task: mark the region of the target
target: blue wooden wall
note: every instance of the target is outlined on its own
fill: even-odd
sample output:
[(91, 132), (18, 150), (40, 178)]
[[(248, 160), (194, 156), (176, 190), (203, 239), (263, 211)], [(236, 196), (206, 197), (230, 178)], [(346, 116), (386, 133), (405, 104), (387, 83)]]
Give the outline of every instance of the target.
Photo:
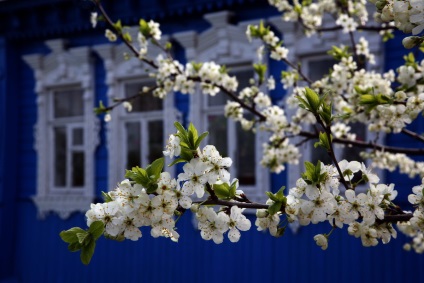
[[(330, 226), (326, 224), (301, 228), (295, 236), (289, 229), (284, 237), (276, 239), (265, 233), (255, 231), (255, 227), (243, 234), (239, 243), (231, 244), (227, 238), (222, 246), (202, 240), (189, 214), (180, 220), (178, 227), (181, 237), (178, 245), (166, 239), (153, 239), (145, 229), (141, 241), (119, 243), (102, 239), (98, 243), (94, 257), (89, 267), (80, 264), (79, 253), (68, 253), (67, 246), (58, 236), (59, 232), (74, 226), (85, 226), (84, 214), (75, 214), (65, 221), (53, 214), (42, 220), (37, 219), (36, 207), (30, 198), (36, 193), (36, 154), (33, 148), (34, 143), (33, 130), (37, 115), (34, 77), (32, 71), (21, 59), (23, 55), (49, 52), (42, 42), (49, 38), (67, 37), (70, 41), (70, 46), (88, 46), (106, 42), (101, 32), (89, 30), (89, 24), (85, 23), (90, 10), (78, 1), (67, 1), (41, 0), (50, 8), (23, 19), (29, 14), (28, 9), (40, 9), (31, 1), (21, 1), (20, 7), (15, 3), (0, 7), (0, 14), (10, 10), (25, 11), (15, 17), (7, 16), (14, 28), (4, 32), (0, 39), (0, 244), (0, 282), (161, 282), (372, 282), (424, 282), (424, 257), (401, 250), (405, 239), (401, 234), (393, 243), (372, 248), (363, 248), (360, 241), (348, 235), (346, 230), (334, 232), (327, 251), (321, 251), (312, 239), (315, 234), (329, 232)], [(164, 29), (169, 33), (188, 29), (202, 30), (208, 27), (199, 15), (203, 12), (232, 7), (239, 12), (237, 16), (239, 20), (246, 20), (264, 13), (269, 15), (273, 12), (258, 1), (196, 1), (181, 0), (177, 1), (157, 1), (159, 6), (140, 1), (138, 8), (146, 15), (151, 12), (154, 17), (165, 19)], [(106, 146), (105, 125), (102, 123), (101, 142), (96, 152), (96, 171), (95, 181), (97, 194), (107, 189), (107, 166), (108, 154)], [(105, 69), (100, 58), (94, 55), (96, 100), (106, 100)], [(128, 22), (137, 22), (134, 13), (127, 14), (129, 6), (139, 1), (107, 1), (107, 6)], [(393, 41), (386, 47), (387, 68), (392, 68), (401, 63), (402, 46)], [(400, 183), (409, 189), (414, 183), (398, 173), (387, 175), (387, 182)], [(176, 95), (177, 107), (186, 114), (188, 110), (188, 96)], [(275, 189), (285, 183), (285, 173), (271, 176)], [(24, 28), (40, 21), (41, 14), (48, 18), (40, 22), (42, 28), (29, 32)], [(192, 21), (174, 21), (179, 15), (192, 15)], [(390, 135), (387, 142), (394, 144), (406, 142)], [(184, 59), (183, 50), (177, 49), (177, 57)], [(422, 122), (412, 125), (423, 131)], [(270, 67), (278, 74), (278, 64)], [(53, 12), (65, 8), (71, 12)], [(275, 100), (281, 98), (281, 93), (275, 93)], [(73, 5), (82, 5), (82, 10), (75, 9)], [(60, 24), (50, 27), (55, 21)]]

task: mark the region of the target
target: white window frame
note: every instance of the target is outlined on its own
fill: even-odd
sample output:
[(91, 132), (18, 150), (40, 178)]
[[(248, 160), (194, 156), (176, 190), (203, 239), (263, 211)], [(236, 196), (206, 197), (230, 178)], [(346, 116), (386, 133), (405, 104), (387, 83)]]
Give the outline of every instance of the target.
[[(193, 61), (200, 62), (213, 61), (219, 64), (225, 65), (231, 69), (231, 66), (242, 66), (247, 68), (252, 65), (256, 51), (260, 44), (257, 42), (250, 43), (247, 39), (245, 33), (248, 24), (258, 24), (258, 22), (246, 22), (235, 25), (230, 24), (231, 13), (227, 11), (207, 14), (203, 17), (212, 25), (209, 29), (199, 34), (192, 32), (187, 32), (175, 34), (174, 38), (185, 48), (187, 61)], [(270, 190), (270, 174), (268, 170), (260, 165), (262, 154), (262, 144), (267, 142), (267, 134), (259, 131), (255, 135), (255, 185), (240, 185), (239, 189), (243, 190), (251, 201), (264, 202), (267, 198), (265, 192)], [(200, 133), (201, 132), (207, 131), (207, 116), (205, 112), (205, 108), (207, 101), (206, 97), (198, 89), (195, 94), (190, 97), (190, 116), (189, 120), (194, 122)], [(235, 134), (236, 125), (234, 121), (227, 121), (227, 129), (228, 137), (227, 144), (230, 157), (235, 156), (236, 139)], [(233, 164), (230, 169), (231, 178), (237, 177), (237, 169), (233, 158)], [(215, 113), (224, 113), (224, 106), (220, 106), (221, 109)]]
[[(132, 57), (128, 60), (122, 55), (128, 52), (127, 46), (123, 44), (118, 45), (106, 44), (94, 46), (94, 49), (104, 61), (106, 72), (106, 82), (108, 89), (107, 93), (108, 99), (108, 105), (114, 104), (114, 98), (124, 98), (125, 94), (125, 85), (132, 82), (151, 82), (153, 78), (149, 78), (147, 71), (151, 67), (141, 62), (138, 58)], [(113, 190), (116, 185), (124, 179), (126, 166), (126, 152), (127, 148), (125, 122), (132, 120), (143, 121), (145, 122), (151, 118), (147, 112), (135, 112), (129, 113), (122, 107), (118, 107), (111, 112), (111, 121), (107, 123), (107, 144), (109, 157), (108, 160), (108, 190)], [(163, 141), (165, 146), (169, 135), (176, 132), (173, 124), (180, 116), (178, 111), (174, 105), (174, 93), (169, 93), (163, 100), (162, 110), (155, 113), (149, 113), (157, 117), (161, 116), (163, 121)], [(163, 52), (157, 47), (150, 45), (148, 55), (149, 58), (155, 58), (159, 54)], [(175, 167), (169, 168), (166, 164), (170, 164), (171, 160), (167, 157), (165, 160), (165, 164), (164, 170), (175, 176)], [(138, 28), (134, 27), (129, 29), (130, 34), (135, 38), (137, 37)], [(162, 43), (166, 42), (168, 38), (163, 36), (161, 40)], [(147, 163), (145, 156), (144, 158), (142, 163)], [(141, 164), (138, 166), (145, 166), (148, 164)]]
[[(37, 153), (37, 191), (33, 199), (38, 209), (38, 216), (43, 219), (50, 212), (57, 213), (62, 219), (66, 219), (75, 211), (85, 212), (95, 197), (94, 172), (94, 162), (95, 150), (99, 142), (99, 122), (93, 112), (94, 102), (94, 89), (93, 85), (94, 75), (91, 62), (90, 49), (86, 47), (81, 47), (66, 49), (63, 39), (45, 41), (52, 52), (46, 55), (38, 54), (23, 56), (24, 61), (33, 69), (36, 82), (35, 91), (37, 95), (37, 121), (34, 128), (35, 140), (35, 149)], [(83, 145), (78, 147), (84, 154), (84, 185), (80, 187), (69, 186), (71, 170), (70, 158), (67, 158), (67, 182), (68, 186), (60, 188), (55, 187), (54, 178), (54, 160), (55, 150), (53, 129), (55, 125), (65, 125), (68, 132), (74, 122), (81, 125), (83, 129)], [(63, 118), (53, 118), (53, 103), (55, 91), (81, 89), (84, 109), (83, 116)], [(72, 151), (67, 142), (67, 155)], [(66, 139), (70, 139), (72, 135), (68, 135)]]

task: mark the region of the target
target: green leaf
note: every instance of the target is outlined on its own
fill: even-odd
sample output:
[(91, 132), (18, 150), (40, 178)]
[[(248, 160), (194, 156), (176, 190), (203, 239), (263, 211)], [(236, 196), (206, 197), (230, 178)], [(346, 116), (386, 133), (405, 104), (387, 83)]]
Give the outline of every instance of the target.
[(113, 200), (109, 194), (105, 192), (102, 191), (102, 196), (104, 200), (105, 204), (106, 203), (113, 201)]
[(320, 99), (317, 93), (311, 89), (309, 88), (305, 88), (305, 96), (313, 113), (316, 113), (321, 103)]
[(122, 33), (122, 25), (121, 20), (119, 20), (114, 24), (113, 25), (117, 32)]
[(150, 182), (150, 180), (145, 169), (138, 167), (133, 167), (132, 170), (127, 170), (125, 176), (125, 178), (128, 178), (136, 182), (137, 183), (142, 185), (145, 186)]
[(207, 132), (203, 132), (197, 139), (195, 143), (195, 148), (197, 149), (200, 145), (201, 141), (210, 133)]
[(158, 180), (163, 169), (165, 160), (162, 156), (162, 158), (157, 159), (147, 166), (146, 171), (147, 175), (150, 176), (154, 176), (153, 180), (155, 181)]
[(145, 186), (146, 188), (146, 192), (149, 194), (155, 193), (158, 187), (157, 183), (153, 182), (150, 182), (149, 184)]
[(178, 131), (186, 136), (187, 136), (187, 132), (183, 126), (178, 122), (174, 122), (174, 125)]
[(280, 211), (282, 204), (281, 202), (274, 202), (273, 204), (269, 206), (268, 211), (271, 215), (273, 215), (277, 213), (279, 211)]
[(86, 240), (89, 235), (90, 235), (89, 232), (85, 231), (84, 231), (80, 233), (77, 233), (76, 235), (78, 239), (78, 242), (83, 245), (84, 245), (88, 242)]
[(82, 247), (82, 246), (79, 242), (76, 242), (72, 243), (68, 245), (68, 249), (70, 252), (74, 252), (79, 251)]
[(182, 147), (181, 149), (180, 158), (185, 159), (183, 160), (190, 161), (192, 158), (193, 160), (193, 154), (191, 150), (187, 149)]
[(193, 137), (196, 141), (198, 137), (198, 132), (194, 125), (191, 122), (189, 125), (188, 132), (192, 132), (193, 136)]
[(126, 32), (122, 35), (123, 37), (123, 39), (131, 43), (132, 42), (132, 38), (130, 34), (127, 32)]
[(267, 70), (267, 66), (264, 64), (253, 64), (254, 71), (255, 71), (259, 78), (259, 84), (262, 84), (264, 82), (265, 78), (266, 70)]
[(147, 23), (144, 19), (140, 19), (139, 23), (140, 29), (141, 34), (142, 34), (147, 38), (151, 37), (150, 36), (150, 29)]
[(238, 187), (238, 183), (239, 183), (238, 179), (234, 179), (233, 183), (231, 184), (229, 194), (230, 194), (230, 198), (233, 199), (236, 195), (236, 191)]
[(275, 202), (279, 202), (280, 201), (275, 195), (270, 192), (266, 192), (267, 196), (273, 201)]
[(166, 42), (165, 47), (166, 50), (171, 50), (172, 48), (172, 43), (170, 42)]
[(169, 164), (168, 167), (170, 167), (174, 165), (182, 162), (186, 162), (186, 160), (182, 158), (178, 158), (176, 159)]
[(68, 230), (60, 232), (60, 236), (63, 241), (67, 243), (73, 243), (78, 242), (78, 238), (76, 234), (85, 232), (86, 231), (78, 227), (74, 227)]
[(102, 221), (96, 221), (92, 223), (91, 224), (89, 228), (88, 232), (93, 236), (94, 240), (97, 240), (104, 232), (105, 225), (104, 224)]
[(275, 196), (280, 202), (284, 202), (286, 198), (284, 194), (285, 186), (282, 186), (279, 190), (275, 195)]
[(229, 184), (225, 183), (221, 184), (215, 184), (213, 185), (213, 189), (216, 195), (219, 199), (223, 199), (225, 200), (230, 199), (230, 188)]
[(92, 238), (87, 245), (82, 247), (82, 249), (80, 257), (81, 260), (84, 265), (88, 265), (90, 262), (95, 250), (96, 243)]
[(106, 108), (103, 102), (100, 99), (99, 104), (99, 106), (95, 108), (94, 109), (94, 113), (97, 115), (103, 114), (107, 112)]

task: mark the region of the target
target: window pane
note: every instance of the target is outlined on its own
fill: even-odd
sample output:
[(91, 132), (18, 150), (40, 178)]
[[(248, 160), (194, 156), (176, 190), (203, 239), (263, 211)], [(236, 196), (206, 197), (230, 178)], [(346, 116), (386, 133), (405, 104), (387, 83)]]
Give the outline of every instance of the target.
[(148, 123), (149, 145), (149, 151), (148, 160), (149, 164), (153, 162), (155, 160), (163, 156), (163, 152), (162, 154), (164, 144), (163, 137), (163, 121), (159, 120), (161, 121), (151, 121)]
[(313, 60), (309, 61), (308, 67), (309, 67), (308, 75), (311, 80), (315, 81), (321, 79), (324, 75), (329, 74), (329, 70), (333, 67), (333, 65), (337, 63), (334, 59), (330, 58), (325, 58), (327, 59), (321, 59)]
[(222, 115), (210, 115), (206, 118), (208, 118), (208, 133), (209, 131), (208, 140), (208, 144), (214, 145), (223, 157), (229, 156), (228, 152), (227, 141), (227, 119)]
[[(230, 72), (228, 73), (232, 76), (236, 76), (238, 80), (239, 83), (238, 90), (239, 91), (248, 86), (250, 86), (249, 81), (249, 79), (253, 77), (253, 72), (250, 70), (244, 70), (242, 71), (238, 71)], [(213, 96), (207, 96), (208, 103), (207, 104), (208, 106), (212, 106), (225, 105), (228, 99), (232, 100), (225, 94), (221, 92), (220, 91), (217, 95)]]
[(255, 172), (255, 134), (250, 131), (244, 131), (241, 127), (240, 123), (237, 123), (237, 143), (235, 156), (236, 160), (237, 170), (237, 177), (239, 180), (241, 185), (253, 185), (256, 183)]
[(66, 127), (55, 127), (54, 130), (54, 185), (57, 187), (66, 187), (66, 181), (67, 159), (67, 144), (66, 131)]
[(155, 97), (149, 93), (142, 93), (143, 87), (150, 87), (154, 86), (154, 81), (142, 83), (133, 83), (125, 85), (125, 97), (131, 97), (140, 93), (140, 95), (135, 99), (131, 101), (133, 107), (132, 112), (142, 112), (159, 110), (163, 110), (163, 100), (159, 98)]
[(72, 145), (83, 145), (84, 136), (83, 135), (83, 128), (76, 128), (72, 130)]
[(142, 166), (141, 161), (141, 134), (140, 123), (138, 122), (129, 122), (125, 124), (127, 141), (127, 151), (126, 155), (127, 159), (126, 169), (130, 169), (133, 167), (138, 166)]
[(54, 92), (54, 117), (57, 118), (66, 117), (83, 116), (83, 109), (84, 111), (83, 102), (83, 92), (80, 90), (66, 90), (62, 91), (58, 91)]
[(323, 147), (319, 147), (315, 148), (314, 145), (317, 141), (318, 143), (318, 139), (315, 139), (309, 142), (309, 144), (312, 152), (311, 155), (311, 160), (307, 160), (315, 165), (316, 165), (318, 160), (325, 164), (326, 165), (332, 164), (332, 160), (330, 156), (328, 155), (327, 151)]
[(84, 152), (72, 152), (72, 187), (80, 187), (84, 186), (84, 162)]

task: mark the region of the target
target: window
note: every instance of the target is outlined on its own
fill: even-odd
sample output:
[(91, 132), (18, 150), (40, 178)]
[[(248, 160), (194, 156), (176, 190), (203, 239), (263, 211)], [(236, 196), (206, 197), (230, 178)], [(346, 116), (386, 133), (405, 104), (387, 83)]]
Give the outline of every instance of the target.
[(39, 54), (29, 55), (23, 58), (34, 71), (36, 81), (37, 107), (37, 122), (35, 126), (35, 147), (37, 154), (37, 193), (33, 198), (38, 210), (40, 217), (45, 217), (50, 212), (55, 212), (62, 218), (67, 218), (72, 213), (78, 211), (84, 212), (94, 199), (94, 152), (98, 144), (99, 122), (93, 112), (94, 104), (93, 81), (93, 75), (90, 63), (90, 49), (85, 47), (65, 49), (63, 40), (52, 40), (45, 43), (51, 49), (51, 53), (44, 55)]
[[(230, 174), (239, 180), (240, 185), (244, 186), (254, 186), (256, 183), (256, 176), (255, 169), (256, 165), (255, 154), (255, 134), (250, 131), (244, 131), (241, 127), (240, 123), (236, 123), (224, 117), (224, 107), (228, 99), (224, 93), (220, 92), (215, 96), (204, 96), (202, 114), (205, 115), (203, 128), (207, 130), (209, 134), (206, 140), (207, 144), (215, 145), (223, 157), (230, 157), (233, 161), (233, 165), (230, 169)], [(248, 81), (253, 75), (253, 71), (248, 67), (230, 68), (230, 74), (236, 76), (239, 81), (239, 89), (249, 86)]]
[[(140, 94), (137, 98), (131, 101), (133, 111), (129, 112), (123, 107), (118, 107), (111, 112), (111, 121), (107, 123), (107, 142), (109, 158), (108, 171), (108, 185), (110, 190), (125, 177), (125, 169), (130, 169), (135, 166), (145, 167), (157, 158), (164, 157), (162, 152), (167, 141), (167, 135), (176, 132), (173, 124), (180, 116), (174, 105), (174, 97), (171, 92), (165, 99), (154, 98), (150, 93), (143, 93), (143, 88), (154, 86), (155, 81), (148, 77), (146, 70), (150, 67), (145, 65), (138, 59), (134, 58), (127, 60), (121, 55), (128, 50), (123, 44), (119, 45), (106, 44), (93, 47), (105, 63), (108, 92), (108, 104), (113, 105), (115, 97), (120, 99)], [(161, 52), (156, 46), (149, 46), (149, 57), (155, 58)], [(176, 167), (164, 167), (172, 176)], [(136, 36), (138, 28), (129, 30)], [(166, 164), (171, 163), (170, 159), (166, 159)]]
[[(193, 122), (200, 132), (208, 131), (209, 135), (203, 144), (211, 144), (217, 147), (222, 156), (228, 156), (234, 161), (230, 169), (231, 178), (239, 178), (240, 187), (252, 201), (266, 201), (265, 191), (270, 190), (270, 175), (268, 170), (260, 165), (262, 150), (262, 144), (267, 141), (264, 133), (253, 134), (242, 130), (240, 124), (224, 118), (224, 106), (228, 98), (225, 94), (219, 93), (215, 96), (207, 96), (200, 93), (190, 96), (190, 114), (189, 121)], [(210, 28), (200, 34), (189, 32), (175, 34), (174, 38), (185, 48), (187, 60), (200, 62), (213, 61), (222, 65), (226, 65), (232, 75), (236, 75), (239, 80), (239, 90), (248, 85), (248, 81), (253, 75), (251, 64), (256, 51), (259, 46), (259, 42), (249, 43), (245, 35), (247, 23), (240, 23), (236, 25), (229, 24), (231, 13), (226, 11), (204, 15), (205, 19), (211, 24)]]
[(49, 127), (49, 132), (52, 136), (53, 144), (51, 168), (53, 168), (52, 189), (59, 190), (80, 189), (84, 187), (84, 165), (85, 161), (84, 138), (84, 133), (83, 92), (79, 89), (64, 90), (52, 91), (49, 98), (52, 104), (52, 111), (48, 111), (51, 115), (50, 119), (48, 123)]
[[(123, 111), (123, 115), (120, 117), (121, 125), (125, 132), (124, 156), (124, 161), (125, 165), (121, 167), (128, 170), (136, 166), (140, 166), (144, 167), (153, 162), (154, 160), (163, 156), (164, 140), (163, 113), (163, 100), (146, 94), (142, 95), (133, 102), (133, 108), (132, 112), (127, 112)], [(130, 97), (141, 92), (142, 88), (154, 84), (153, 80), (152, 82), (138, 83), (137, 82), (124, 84), (125, 97)]]

